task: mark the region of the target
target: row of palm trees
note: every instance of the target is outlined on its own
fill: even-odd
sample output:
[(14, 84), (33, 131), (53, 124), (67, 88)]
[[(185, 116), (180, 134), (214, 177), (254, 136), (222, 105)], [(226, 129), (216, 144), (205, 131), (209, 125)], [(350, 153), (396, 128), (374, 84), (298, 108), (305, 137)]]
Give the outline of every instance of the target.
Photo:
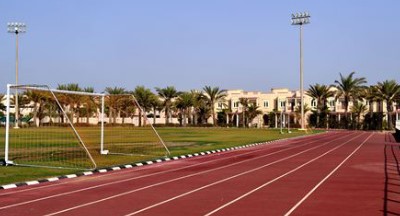
[[(143, 86), (137, 86), (134, 90), (130, 91), (120, 87), (105, 87), (106, 96), (105, 101), (105, 108), (109, 118), (109, 123), (117, 123), (117, 118), (121, 117), (123, 124), (126, 117), (133, 118), (136, 114), (139, 118), (139, 126), (142, 126), (142, 118), (151, 113), (154, 125), (156, 121), (156, 112), (164, 111), (166, 125), (171, 124), (171, 117), (178, 117), (183, 126), (190, 125), (205, 124), (211, 116), (213, 126), (230, 121), (233, 122), (233, 118), (238, 118), (238, 113), (232, 115), (231, 101), (226, 101), (227, 92), (218, 87), (204, 86), (201, 91), (192, 90), (185, 92), (178, 91), (175, 87), (155, 88), (155, 92)], [(360, 125), (363, 116), (369, 108), (371, 116), (373, 111), (372, 106), (373, 102), (381, 103), (385, 102), (387, 111), (389, 113), (387, 121), (389, 130), (393, 128), (392, 112), (394, 103), (400, 104), (400, 85), (394, 80), (387, 80), (371, 86), (366, 86), (366, 79), (362, 77), (355, 77), (355, 71), (347, 75), (340, 74), (340, 79), (336, 80), (333, 85), (316, 84), (309, 87), (306, 94), (314, 99), (317, 103), (315, 112), (316, 120), (315, 126), (322, 127), (328, 120), (329, 112), (327, 104), (329, 98), (341, 99), (344, 107), (344, 128), (350, 128), (356, 118), (356, 124)], [(68, 111), (70, 118), (76, 118), (75, 122), (79, 123), (84, 116), (88, 124), (90, 118), (97, 114), (99, 107), (100, 99), (95, 97), (76, 94), (58, 94), (57, 97), (63, 108)], [(33, 120), (39, 127), (41, 119), (47, 116), (58, 116), (63, 119), (61, 112), (56, 109), (54, 101), (49, 93), (37, 91), (27, 91), (19, 95), (19, 107), (31, 106)], [(242, 105), (241, 120), (243, 127), (247, 127), (254, 118), (262, 114), (257, 105), (246, 98), (240, 98), (238, 102)], [(75, 91), (93, 93), (94, 87), (82, 87), (75, 83), (57, 85), (59, 90)], [(222, 111), (217, 115), (215, 107), (218, 102)], [(133, 105), (131, 94), (142, 108)], [(4, 110), (4, 106), (0, 102), (0, 109)], [(350, 102), (354, 103), (350, 110)], [(371, 107), (367, 107), (366, 100)]]
[[(152, 113), (154, 125), (156, 122), (156, 112), (165, 111), (165, 125), (171, 124), (170, 119), (179, 115), (182, 126), (187, 126), (187, 119), (192, 125), (201, 124), (206, 124), (208, 119), (212, 117), (214, 125), (218, 124), (214, 106), (217, 101), (223, 101), (226, 96), (226, 91), (222, 90), (218, 87), (205, 86), (202, 91), (197, 91), (181, 92), (171, 85), (164, 88), (155, 88), (156, 92), (155, 94), (150, 89), (143, 86), (138, 86), (132, 91), (119, 87), (109, 87), (105, 88), (105, 110), (109, 118), (109, 123), (113, 124), (117, 123), (117, 118), (122, 119), (122, 124), (127, 116), (131, 118), (138, 116), (138, 122), (140, 127), (144, 123), (142, 118), (146, 117), (147, 113)], [(65, 118), (62, 113), (57, 107), (58, 106), (52, 95), (47, 91), (27, 90), (20, 94), (18, 102), (21, 109), (29, 107), (32, 111), (30, 114), (37, 126), (40, 126), (40, 120), (47, 116), (52, 120), (52, 117), (59, 117), (63, 123)], [(95, 116), (100, 108), (100, 97), (90, 96), (79, 94), (56, 93), (56, 97), (62, 108), (67, 112), (70, 119), (77, 123), (81, 123), (82, 117), (86, 118), (86, 123), (89, 123), (89, 118)], [(89, 87), (81, 88), (78, 83), (59, 84), (56, 90), (93, 93), (95, 88)], [(11, 105), (15, 102), (12, 97)]]
[[(317, 103), (316, 110), (316, 126), (321, 126), (321, 121), (320, 117), (323, 116), (326, 118), (327, 106), (328, 98), (335, 97), (336, 100), (341, 98), (344, 108), (344, 128), (352, 128), (351, 119), (353, 114), (356, 120), (356, 128), (359, 128), (362, 116), (369, 110), (370, 117), (373, 113), (373, 104), (377, 103), (381, 104), (386, 103), (387, 117), (387, 129), (393, 129), (393, 112), (394, 103), (400, 104), (400, 85), (394, 80), (386, 80), (382, 82), (378, 82), (376, 85), (366, 86), (366, 78), (362, 77), (355, 77), (355, 72), (349, 73), (351, 74), (345, 75), (340, 74), (340, 79), (336, 80), (333, 85), (319, 85), (321, 84), (310, 85), (309, 89), (306, 94), (315, 99)], [(353, 104), (349, 110), (349, 106), (351, 101)], [(323, 120), (327, 123), (327, 118)]]

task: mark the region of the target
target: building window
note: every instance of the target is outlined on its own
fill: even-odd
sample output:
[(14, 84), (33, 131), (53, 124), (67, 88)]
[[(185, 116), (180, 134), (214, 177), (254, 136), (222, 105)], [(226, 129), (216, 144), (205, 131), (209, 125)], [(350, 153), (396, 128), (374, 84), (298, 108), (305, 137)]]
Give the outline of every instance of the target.
[(284, 101), (280, 101), (280, 108), (285, 107), (286, 102)]
[(317, 103), (315, 99), (314, 98), (311, 102), (311, 106), (314, 107), (318, 106), (317, 105)]
[(269, 101), (264, 101), (264, 107), (267, 108), (269, 107)]
[(335, 105), (335, 100), (330, 100), (329, 102), (329, 106), (332, 107), (336, 106)]
[(220, 101), (218, 104), (218, 108), (222, 108), (223, 106), (223, 105)]
[(233, 103), (233, 107), (235, 108), (239, 107), (239, 103), (241, 102), (237, 101)]

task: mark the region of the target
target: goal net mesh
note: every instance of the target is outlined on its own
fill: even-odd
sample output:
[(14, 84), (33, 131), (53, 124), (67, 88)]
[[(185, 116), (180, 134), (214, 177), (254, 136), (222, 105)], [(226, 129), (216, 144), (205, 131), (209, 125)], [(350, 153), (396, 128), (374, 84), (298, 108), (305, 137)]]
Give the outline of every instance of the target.
[(7, 106), (9, 110), (6, 116), (8, 119), (8, 142), (8, 160), (17, 165), (36, 166), (65, 168), (80, 169), (95, 169), (96, 165), (90, 153), (88, 148), (83, 141), (73, 123), (74, 117), (79, 110), (88, 109), (84, 104), (74, 104), (73, 100), (78, 101), (82, 95), (75, 95), (67, 99), (66, 94), (54, 92), (46, 86), (25, 86), (12, 86), (7, 97), (9, 101)]

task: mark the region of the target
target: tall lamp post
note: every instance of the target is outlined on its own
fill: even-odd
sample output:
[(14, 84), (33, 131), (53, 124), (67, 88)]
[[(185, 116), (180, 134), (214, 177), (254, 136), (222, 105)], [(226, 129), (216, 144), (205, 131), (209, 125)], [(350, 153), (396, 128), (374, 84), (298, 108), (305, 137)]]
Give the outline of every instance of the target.
[[(8, 33), (12, 33), (16, 35), (16, 64), (15, 66), (16, 80), (15, 84), (18, 85), (18, 61), (19, 57), (18, 50), (18, 35), (21, 33), (25, 33), (26, 31), (26, 27), (25, 23), (12, 22), (7, 24), (8, 29)], [(18, 95), (18, 91), (16, 88), (15, 93), (15, 128), (19, 128), (19, 110)]]
[(302, 27), (304, 24), (308, 24), (310, 21), (310, 16), (308, 12), (303, 12), (305, 13), (300, 13), (292, 14), (292, 25), (299, 25), (300, 29), (300, 87), (301, 107), (301, 129), (303, 130), (305, 129), (304, 106), (304, 90), (303, 83), (304, 85), (303, 76), (303, 65), (302, 36)]

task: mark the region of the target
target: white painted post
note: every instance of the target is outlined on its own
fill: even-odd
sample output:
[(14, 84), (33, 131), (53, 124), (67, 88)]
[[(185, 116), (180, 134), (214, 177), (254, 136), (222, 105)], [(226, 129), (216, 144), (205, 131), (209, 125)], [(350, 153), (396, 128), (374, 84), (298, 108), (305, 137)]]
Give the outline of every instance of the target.
[(5, 145), (5, 164), (8, 165), (6, 164), (10, 163), (9, 161), (9, 134), (10, 116), (10, 84), (7, 84), (7, 89), (6, 108), (6, 128)]
[(105, 102), (105, 95), (102, 95), (101, 100), (101, 120), (100, 118), (101, 122), (101, 148), (100, 153), (103, 154), (108, 154), (108, 150), (104, 150), (104, 125), (105, 117), (104, 119)]

